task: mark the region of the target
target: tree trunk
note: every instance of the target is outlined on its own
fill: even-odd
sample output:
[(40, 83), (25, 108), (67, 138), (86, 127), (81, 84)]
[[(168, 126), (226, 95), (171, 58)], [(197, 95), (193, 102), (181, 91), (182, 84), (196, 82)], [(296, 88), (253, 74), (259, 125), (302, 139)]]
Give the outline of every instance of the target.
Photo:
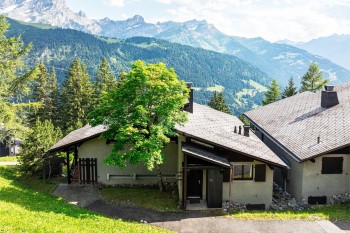
[(161, 167), (160, 165), (156, 165), (157, 167), (158, 184), (158, 185), (160, 192), (163, 192), (165, 188), (164, 185), (161, 172)]

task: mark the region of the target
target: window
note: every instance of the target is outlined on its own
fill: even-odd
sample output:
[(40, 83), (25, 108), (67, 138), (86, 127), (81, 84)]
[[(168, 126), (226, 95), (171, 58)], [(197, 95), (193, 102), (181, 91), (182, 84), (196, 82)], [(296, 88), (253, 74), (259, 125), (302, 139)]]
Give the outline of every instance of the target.
[(233, 179), (236, 180), (252, 180), (253, 178), (253, 165), (234, 165), (233, 168)]
[(342, 174), (343, 172), (343, 157), (323, 157), (322, 160), (322, 169), (321, 173), (324, 174)]

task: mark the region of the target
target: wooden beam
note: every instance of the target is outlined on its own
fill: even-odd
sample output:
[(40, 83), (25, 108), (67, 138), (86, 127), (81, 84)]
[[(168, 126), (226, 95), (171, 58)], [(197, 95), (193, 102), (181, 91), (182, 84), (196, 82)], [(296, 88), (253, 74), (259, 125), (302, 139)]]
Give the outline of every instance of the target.
[(184, 161), (183, 178), (183, 204), (184, 210), (186, 210), (187, 194), (187, 156), (188, 155), (184, 154)]
[(66, 152), (67, 160), (67, 183), (70, 184), (71, 183), (70, 174), (70, 168), (69, 155), (70, 151), (69, 153), (69, 149), (68, 147)]

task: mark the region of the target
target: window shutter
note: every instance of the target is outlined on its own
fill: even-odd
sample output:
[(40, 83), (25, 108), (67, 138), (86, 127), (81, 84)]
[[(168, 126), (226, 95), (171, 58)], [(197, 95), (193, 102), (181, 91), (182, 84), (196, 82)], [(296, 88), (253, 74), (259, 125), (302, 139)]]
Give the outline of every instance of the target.
[(255, 182), (265, 182), (266, 180), (266, 165), (264, 164), (256, 164), (255, 167)]
[(322, 168), (321, 173), (324, 174), (342, 174), (343, 172), (343, 157), (323, 157), (322, 160)]

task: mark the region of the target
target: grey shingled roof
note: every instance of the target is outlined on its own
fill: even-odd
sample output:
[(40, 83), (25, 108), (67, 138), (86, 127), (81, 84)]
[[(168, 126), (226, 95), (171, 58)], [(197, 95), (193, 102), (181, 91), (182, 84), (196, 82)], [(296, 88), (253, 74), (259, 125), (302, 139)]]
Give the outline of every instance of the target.
[[(293, 155), (296, 160), (300, 162), (326, 153), (345, 146), (350, 145), (350, 83), (346, 83), (341, 85), (336, 86), (335, 90), (338, 94), (339, 104), (333, 107), (327, 109), (321, 107), (321, 91), (315, 93), (309, 92), (305, 92), (250, 111), (245, 114), (251, 121), (264, 131), (277, 142), (284, 147), (286, 151)], [(320, 144), (317, 143), (317, 137), (320, 137)]]
[[(262, 161), (279, 166), (286, 167), (286, 164), (273, 152), (255, 135), (251, 131), (249, 137), (244, 136), (234, 132), (234, 126), (243, 126), (243, 123), (236, 117), (213, 109), (207, 106), (201, 105), (194, 103), (194, 108), (193, 113), (188, 114), (189, 122), (182, 126), (176, 126), (176, 131), (181, 134), (209, 142), (216, 145), (229, 149), (256, 159)], [(243, 128), (242, 133), (243, 135)]]
[[(286, 167), (285, 163), (276, 155), (262, 142), (252, 133), (250, 133), (250, 137), (248, 137), (234, 133), (234, 127), (243, 126), (243, 123), (236, 117), (213, 109), (207, 106), (201, 105), (194, 103), (194, 108), (193, 113), (189, 113), (189, 122), (182, 126), (176, 125), (176, 131), (181, 134), (209, 142), (243, 154), (256, 159), (262, 161), (279, 166)], [(98, 136), (106, 130), (104, 126), (100, 126), (92, 127), (88, 125), (80, 129), (73, 131), (53, 146), (49, 151), (56, 151), (70, 145), (90, 139)], [(242, 135), (243, 133), (243, 127), (242, 129)]]
[(55, 144), (55, 145), (50, 148), (48, 152), (51, 152), (56, 151), (74, 144), (85, 141), (89, 139), (97, 137), (102, 133), (106, 131), (106, 130), (105, 126), (101, 125), (94, 127), (89, 126), (91, 125), (87, 125), (82, 128), (73, 131), (66, 136)]

